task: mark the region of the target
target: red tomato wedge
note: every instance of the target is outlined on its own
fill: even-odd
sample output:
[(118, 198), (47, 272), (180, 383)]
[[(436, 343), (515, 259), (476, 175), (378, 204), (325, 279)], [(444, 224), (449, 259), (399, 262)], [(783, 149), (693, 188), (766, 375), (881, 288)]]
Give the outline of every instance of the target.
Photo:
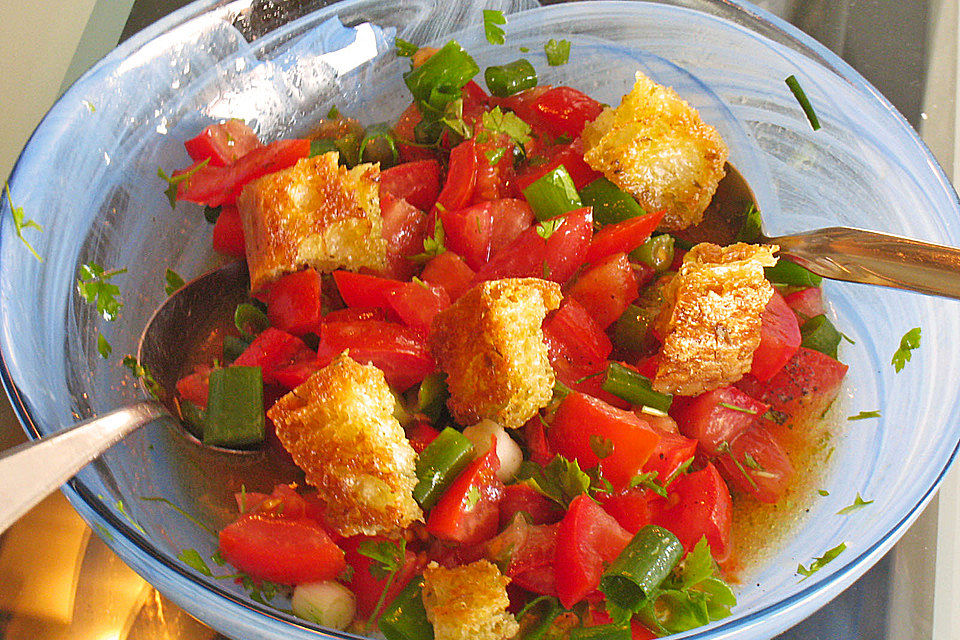
[(424, 563), (417, 554), (407, 548), (405, 552), (402, 565), (387, 590), (388, 577), (376, 575), (372, 569), (373, 560), (359, 552), (360, 545), (365, 542), (397, 544), (385, 538), (359, 535), (345, 539), (341, 544), (345, 552), (346, 564), (353, 569), (349, 587), (356, 598), (356, 612), (359, 619), (366, 619), (373, 613), (382, 595), (384, 607), (393, 601), (414, 576), (422, 571)]
[(198, 366), (193, 373), (189, 374), (177, 381), (176, 386), (178, 396), (183, 400), (190, 401), (202, 408), (206, 408), (209, 391), (209, 377), (211, 368), (207, 366)]
[(676, 398), (670, 412), (671, 416), (675, 419), (680, 430), (684, 435), (699, 442), (701, 450), (710, 457), (717, 456), (725, 443), (728, 447), (744, 432), (757, 422), (770, 406), (758, 401), (733, 386), (719, 388), (692, 398)]
[[(290, 139), (278, 141), (266, 146), (254, 149), (231, 164), (223, 167), (203, 166), (178, 185), (177, 198), (203, 205), (216, 206), (233, 203), (246, 184), (264, 175), (276, 172), (294, 165), (297, 161), (308, 156), (310, 149), (310, 141), (306, 139)], [(176, 172), (175, 176), (193, 171), (196, 165), (185, 170)]]
[(626, 253), (617, 253), (608, 256), (593, 265), (586, 268), (567, 289), (566, 294), (579, 302), (596, 321), (601, 328), (605, 329), (619, 318), (630, 303), (638, 297), (638, 283)]
[(441, 433), (430, 424), (430, 420), (420, 415), (415, 421), (412, 426), (407, 427), (406, 435), (413, 449), (419, 454)]
[(732, 501), (727, 485), (713, 464), (709, 463), (702, 470), (682, 476), (669, 488), (669, 506), (655, 519), (655, 523), (669, 530), (677, 536), (687, 553), (705, 536), (715, 559), (720, 563), (728, 558), (731, 550), (730, 537), (732, 522)]
[(781, 370), (794, 354), (801, 344), (801, 335), (797, 317), (778, 292), (774, 291), (764, 310), (761, 319), (761, 340), (753, 355), (752, 365), (750, 373), (760, 381), (768, 380)]
[(553, 567), (556, 545), (556, 535), (559, 526), (557, 522), (539, 525), (529, 523), (524, 517), (511, 519), (503, 531), (486, 543), (485, 556), (503, 568), (504, 575), (510, 577), (518, 585), (534, 592), (549, 595), (555, 595), (555, 587), (553, 583)]
[(606, 226), (594, 236), (587, 254), (586, 261), (590, 263), (594, 263), (606, 257), (620, 252), (628, 253), (644, 243), (660, 223), (665, 212), (660, 211)]
[(222, 167), (231, 164), (254, 149), (261, 147), (262, 145), (255, 133), (246, 123), (238, 119), (231, 119), (224, 122), (207, 126), (198, 136), (186, 141), (184, 145), (189, 156), (196, 162), (209, 159), (209, 166)]
[(491, 447), (488, 452), (475, 460), (459, 475), (430, 512), (426, 524), (428, 532), (441, 539), (463, 544), (478, 543), (493, 537), (497, 532), (499, 524), (499, 502), (503, 493), (503, 483), (495, 476), (500, 464), (495, 447)]
[(442, 287), (447, 293), (451, 301), (455, 301), (470, 288), (475, 278), (475, 273), (464, 261), (461, 257), (450, 251), (446, 251), (428, 261), (421, 275), (421, 279), (430, 284)]
[(289, 390), (295, 389), (314, 373), (321, 368), (316, 358), (316, 353), (309, 349), (306, 349), (294, 355), (292, 359), (287, 363), (282, 365), (275, 369), (272, 376), (276, 383)]
[(219, 535), (219, 546), (224, 559), (238, 569), (257, 579), (286, 584), (297, 584), (334, 579), (345, 566), (344, 553), (333, 541), (320, 524), (310, 518), (290, 519), (254, 513), (245, 515), (222, 530)]
[(760, 424), (755, 424), (745, 431), (732, 442), (730, 454), (719, 457), (716, 461), (722, 476), (739, 491), (750, 495), (762, 502), (775, 503), (785, 494), (793, 479), (794, 469), (788, 457), (774, 436)]
[(422, 211), (429, 211), (436, 203), (440, 190), (440, 165), (435, 159), (428, 159), (403, 163), (381, 172), (380, 179), (381, 199), (386, 192), (396, 199), (404, 199), (412, 205)]
[(425, 336), (429, 333), (433, 318), (450, 305), (450, 298), (444, 288), (423, 282), (405, 282), (399, 287), (386, 293), (388, 305), (405, 324)]
[(486, 136), (483, 142), (475, 141), (475, 146), (477, 161), (477, 177), (475, 190), (473, 196), (473, 203), (485, 202), (521, 195), (516, 186), (516, 172), (514, 168), (514, 155), (513, 151), (515, 144), (508, 135), (501, 133)]
[(214, 226), (212, 244), (215, 251), (223, 254), (242, 259), (246, 256), (244, 231), (238, 209), (232, 205), (224, 205)]
[(468, 207), (456, 210), (442, 209), (439, 214), (442, 220), (445, 236), (445, 243), (448, 249), (460, 255), (471, 269), (475, 270), (479, 269), (486, 263), (490, 256), (490, 252), (493, 223), (492, 205), (488, 202), (483, 202)]
[(467, 140), (454, 148), (450, 153), (448, 170), (444, 184), (437, 198), (435, 209), (453, 211), (466, 207), (471, 202), (476, 185), (478, 163), (473, 140)]
[(500, 503), (500, 528), (506, 527), (518, 513), (524, 514), (530, 524), (537, 525), (554, 523), (560, 520), (564, 514), (562, 508), (554, 502), (526, 484), (520, 483), (505, 486), (503, 498)]
[(505, 198), (489, 202), (491, 207), (492, 227), (490, 242), (490, 254), (494, 255), (508, 246), (525, 230), (529, 228), (535, 221), (535, 217), (528, 203), (524, 199), (510, 198)]
[(667, 501), (648, 489), (641, 487), (625, 488), (619, 492), (611, 494), (603, 494), (598, 498), (604, 510), (608, 513), (627, 531), (632, 534), (636, 534), (642, 527), (653, 522), (654, 517), (662, 510)]
[(343, 302), (349, 307), (358, 308), (378, 308), (385, 309), (389, 308), (388, 294), (401, 287), (404, 283), (400, 281), (381, 277), (341, 270), (336, 270), (332, 274)]
[(695, 456), (698, 444), (697, 440), (683, 436), (678, 433), (668, 431), (658, 428), (655, 423), (650, 426), (660, 435), (660, 439), (641, 471), (646, 472), (657, 472), (657, 482), (664, 484), (686, 463)]
[(346, 349), (350, 349), (350, 356), (359, 363), (370, 363), (381, 369), (390, 385), (402, 391), (421, 381), (436, 368), (425, 341), (417, 331), (396, 323), (373, 320), (328, 322), (323, 325), (317, 352), (317, 361), (321, 369)]
[(311, 268), (283, 276), (258, 296), (267, 304), (267, 314), (272, 326), (297, 336), (307, 333), (319, 333), (322, 320), (322, 275)]
[(406, 281), (416, 273), (418, 265), (409, 258), (422, 252), (426, 230), (427, 216), (419, 209), (404, 199), (398, 199), (384, 191), (380, 200), (383, 223), (383, 237), (387, 241), (386, 268), (379, 274), (385, 277)]
[(290, 362), (295, 356), (303, 351), (308, 350), (304, 342), (295, 336), (270, 326), (258, 335), (244, 352), (233, 362), (231, 366), (252, 366), (261, 368), (264, 383), (277, 382), (273, 375), (277, 369)]
[(557, 534), (554, 564), (557, 595), (564, 607), (569, 608), (596, 590), (605, 566), (614, 560), (630, 541), (631, 535), (597, 503), (585, 494), (581, 494), (572, 501), (566, 514), (559, 524)]
[(785, 302), (795, 313), (801, 323), (808, 319), (825, 313), (822, 297), (822, 290), (818, 287), (808, 287), (784, 296)]
[[(612, 406), (601, 400), (579, 392), (574, 392), (567, 396), (560, 404), (548, 431), (548, 440), (553, 450), (569, 459), (576, 459), (584, 470), (599, 465), (602, 475), (618, 490), (627, 486), (634, 475), (638, 474), (660, 440), (660, 436), (635, 414)], [(600, 458), (594, 449), (606, 448), (611, 451), (606, 457)]]
[(603, 110), (603, 106), (597, 101), (580, 91), (569, 87), (562, 86), (552, 88), (544, 92), (534, 101), (533, 106), (536, 116), (537, 123), (550, 133), (559, 136), (565, 135), (575, 138), (580, 136), (585, 124), (596, 119)]

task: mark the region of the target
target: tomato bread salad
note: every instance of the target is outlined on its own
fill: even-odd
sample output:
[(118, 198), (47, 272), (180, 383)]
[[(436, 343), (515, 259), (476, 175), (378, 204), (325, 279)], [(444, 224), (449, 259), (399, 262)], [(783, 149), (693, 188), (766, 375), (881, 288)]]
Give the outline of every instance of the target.
[(728, 616), (735, 600), (734, 500), (777, 504), (798, 480), (783, 434), (817, 420), (837, 395), (847, 367), (836, 360), (838, 335), (825, 315), (820, 290), (801, 267), (776, 259), (777, 246), (754, 244), (743, 229), (738, 242), (689, 242), (683, 234), (700, 223), (725, 173), (728, 149), (717, 131), (674, 91), (637, 72), (635, 85), (617, 106), (605, 106), (573, 87), (540, 85), (527, 59), (484, 69), (486, 91), (475, 79), (481, 68), (456, 41), (434, 50), (398, 42), (398, 52), (412, 59), (404, 80), (414, 99), (393, 124), (365, 126), (333, 109), (308, 138), (264, 143), (239, 119), (212, 124), (185, 145), (195, 163), (172, 177), (170, 196), (205, 206), (216, 251), (247, 260), (251, 299), (236, 310), (237, 332), (222, 339), (217, 356), (177, 382), (180, 412), (204, 443), (228, 447), (283, 446), (304, 479), (253, 491), (237, 486), (237, 518), (219, 532), (219, 555), (252, 584), (289, 587), (293, 613), (322, 625), (399, 640), (506, 640), (510, 638), (653, 638), (691, 629)]

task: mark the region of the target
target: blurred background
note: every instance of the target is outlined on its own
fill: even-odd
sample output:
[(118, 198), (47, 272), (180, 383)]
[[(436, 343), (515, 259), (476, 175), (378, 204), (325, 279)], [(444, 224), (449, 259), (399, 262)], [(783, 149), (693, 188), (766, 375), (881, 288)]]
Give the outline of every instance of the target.
[[(59, 492), (42, 503), (0, 537), (0, 638), (7, 640), (209, 640), (222, 638), (175, 607), (122, 563), (76, 514)], [(956, 0), (761, 0), (758, 4), (807, 32), (846, 60), (882, 92), (922, 136), (946, 172), (957, 183), (957, 122), (958, 12)], [(118, 43), (188, 2), (179, 0), (0, 0), (0, 177), (6, 178), (36, 125), (63, 90)], [(777, 640), (904, 639), (955, 638), (960, 627), (960, 607), (954, 596), (960, 592), (960, 577), (955, 560), (960, 557), (960, 473), (954, 469), (936, 498), (899, 544), (871, 571), (820, 612), (783, 635)], [(26, 440), (5, 397), (0, 400), (0, 451)], [(323, 0), (251, 0), (261, 4), (327, 5)]]

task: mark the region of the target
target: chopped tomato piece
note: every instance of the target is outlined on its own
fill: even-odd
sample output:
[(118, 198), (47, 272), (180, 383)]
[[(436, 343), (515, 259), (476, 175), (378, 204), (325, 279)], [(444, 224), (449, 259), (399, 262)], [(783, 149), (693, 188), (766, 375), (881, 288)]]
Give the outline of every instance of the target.
[(407, 436), (412, 448), (419, 454), (438, 436), (440, 432), (434, 428), (428, 419), (420, 416), (415, 421), (412, 427), (408, 427)]
[(461, 256), (474, 271), (480, 268), (488, 261), (490, 254), (491, 238), (493, 222), (492, 207), (488, 201), (461, 209), (455, 210), (442, 209), (440, 213), (445, 235), (445, 243), (448, 248)]
[(315, 352), (309, 349), (306, 349), (294, 355), (289, 362), (280, 366), (274, 370), (272, 377), (276, 383), (289, 390), (294, 389), (307, 380), (310, 376), (321, 368), (317, 361)]
[(243, 121), (239, 119), (230, 119), (223, 122), (207, 126), (197, 137), (187, 140), (184, 144), (188, 154), (196, 162), (209, 159), (209, 165), (219, 167), (227, 166), (254, 149), (262, 146), (254, 131)]
[(476, 186), (473, 197), (473, 203), (486, 202), (521, 195), (516, 186), (516, 173), (513, 160), (515, 144), (507, 134), (499, 133), (486, 136), (482, 142), (476, 141), (475, 145), (477, 161), (477, 177)]
[(694, 439), (659, 428), (652, 420), (648, 420), (653, 428), (660, 436), (660, 440), (656, 446), (642, 469), (643, 472), (657, 472), (657, 482), (663, 485), (686, 463), (695, 456), (698, 442)]
[(422, 252), (426, 229), (427, 216), (419, 209), (404, 199), (398, 199), (384, 191), (381, 195), (381, 210), (383, 221), (383, 237), (387, 242), (386, 267), (380, 274), (386, 277), (406, 281), (416, 273), (418, 265), (409, 258)]
[(610, 494), (601, 494), (599, 500), (605, 511), (611, 515), (628, 532), (635, 534), (644, 526), (651, 523), (656, 515), (661, 511), (666, 500), (647, 488), (639, 487), (626, 488), (616, 493)]
[(552, 88), (550, 86), (542, 85), (521, 92), (507, 97), (502, 98), (493, 96), (489, 97), (489, 102), (494, 105), (499, 106), (503, 109), (507, 109), (516, 113), (516, 115), (529, 124), (533, 125), (537, 117), (537, 113), (534, 107), (537, 99)]
[(469, 289), (475, 277), (475, 273), (464, 261), (461, 257), (450, 251), (446, 251), (428, 261), (421, 275), (421, 279), (430, 284), (442, 287), (447, 293), (451, 301), (455, 301)]
[(182, 171), (176, 172), (175, 176), (193, 172), (187, 179), (178, 184), (177, 198), (203, 205), (216, 206), (233, 203), (246, 184), (260, 177), (292, 166), (299, 160), (308, 156), (310, 149), (310, 141), (306, 139), (289, 139), (278, 141), (266, 146), (254, 149), (231, 164), (223, 167), (219, 167), (207, 165), (196, 169), (196, 165)]
[(729, 454), (719, 457), (716, 462), (721, 473), (739, 491), (751, 495), (761, 502), (776, 503), (786, 492), (793, 478), (794, 470), (788, 457), (774, 436), (762, 424), (754, 424), (731, 443), (731, 450)]
[(801, 344), (801, 336), (797, 317), (778, 292), (774, 291), (762, 314), (761, 321), (761, 340), (753, 355), (752, 365), (750, 373), (759, 380), (768, 380), (781, 370), (794, 354)]
[(403, 163), (427, 159), (435, 159), (437, 151), (414, 144), (407, 144), (415, 142), (415, 126), (423, 119), (415, 103), (411, 103), (400, 116), (393, 129), (393, 134), (396, 140), (399, 156)]
[[(558, 407), (548, 433), (548, 441), (555, 451), (569, 459), (576, 459), (583, 469), (599, 466), (601, 474), (618, 490), (628, 485), (633, 476), (638, 474), (660, 440), (660, 436), (635, 414), (612, 406), (601, 400), (579, 392), (574, 392), (567, 396)], [(606, 449), (602, 458), (597, 453)]]
[(476, 185), (478, 163), (473, 139), (464, 142), (455, 147), (450, 153), (447, 175), (443, 186), (438, 196), (435, 207), (440, 210), (454, 211), (462, 208), (470, 204)]
[(390, 385), (402, 391), (419, 382), (436, 368), (425, 341), (417, 331), (395, 323), (373, 320), (348, 322), (328, 322), (323, 325), (316, 357), (321, 367), (325, 366), (346, 349), (350, 349), (350, 356), (359, 363), (370, 363), (381, 369)]
[(244, 258), (246, 254), (245, 249), (245, 238), (241, 220), (238, 209), (232, 205), (224, 205), (221, 210), (213, 229), (213, 238), (212, 242), (214, 251), (237, 258)]
[(578, 301), (597, 322), (600, 327), (605, 329), (619, 318), (630, 303), (637, 298), (638, 292), (637, 281), (626, 254), (618, 253), (609, 256), (584, 270), (569, 287), (566, 292), (568, 296)]
[(564, 514), (561, 507), (528, 485), (520, 483), (505, 486), (504, 494), (500, 504), (500, 526), (505, 527), (511, 522), (516, 514), (523, 513), (531, 525), (553, 524), (560, 520)]
[(665, 212), (661, 211), (606, 226), (595, 235), (588, 251), (586, 261), (590, 263), (594, 263), (607, 256), (621, 252), (628, 253), (644, 243), (659, 224)]
[(546, 319), (543, 325), (544, 340), (548, 350), (548, 357), (558, 379), (569, 387), (580, 389), (582, 385), (576, 382), (583, 378), (602, 372), (607, 365), (607, 359), (614, 348), (609, 338), (581, 304), (572, 298), (567, 298), (561, 304), (560, 308)]
[(176, 386), (178, 396), (183, 400), (190, 401), (202, 408), (206, 407), (208, 398), (209, 388), (209, 377), (211, 368), (206, 366), (198, 366), (193, 373), (189, 374), (177, 381)]
[(322, 317), (322, 276), (311, 267), (302, 271), (286, 275), (270, 285), (259, 297), (267, 303), (267, 314), (271, 325), (276, 328), (298, 336), (311, 332), (319, 334)]
[(495, 476), (500, 464), (495, 447), (491, 447), (488, 452), (475, 460), (459, 475), (430, 512), (426, 523), (428, 532), (441, 539), (466, 544), (481, 542), (495, 536), (499, 523), (499, 502), (503, 493), (503, 483)]
[(557, 595), (564, 607), (569, 608), (596, 590), (605, 566), (614, 560), (630, 541), (631, 535), (595, 501), (585, 494), (581, 494), (572, 501), (566, 514), (559, 524), (557, 534), (554, 564)]
[(720, 454), (720, 450), (730, 445), (744, 432), (759, 420), (770, 406), (758, 401), (736, 388), (728, 385), (692, 398), (675, 398), (670, 412), (683, 435), (698, 441), (703, 452), (712, 457)]
[(809, 319), (818, 315), (824, 314), (825, 311), (822, 298), (822, 290), (818, 287), (808, 287), (784, 296), (785, 302), (794, 312), (798, 317), (801, 323)]
[(596, 119), (603, 110), (603, 106), (597, 101), (580, 91), (569, 87), (562, 86), (550, 89), (538, 97), (533, 104), (533, 108), (536, 113), (537, 123), (552, 134), (558, 136), (565, 135), (575, 138), (580, 136), (585, 124)]
[(450, 299), (446, 291), (441, 287), (421, 282), (404, 282), (400, 287), (386, 292), (387, 302), (403, 323), (424, 335), (428, 334), (434, 317), (450, 305)]
[(524, 433), (531, 460), (543, 466), (549, 463), (554, 458), (554, 453), (551, 449), (546, 437), (545, 423), (539, 414), (528, 420), (524, 427)]
[(404, 199), (412, 205), (422, 211), (429, 211), (436, 203), (440, 190), (440, 165), (435, 159), (428, 159), (403, 163), (381, 172), (380, 179), (381, 199), (386, 192), (397, 199)]
[(732, 501), (726, 484), (714, 465), (709, 463), (699, 471), (682, 476), (669, 488), (668, 507), (655, 519), (655, 523), (669, 530), (677, 536), (687, 553), (705, 536), (715, 559), (720, 563), (728, 558), (731, 550), (730, 537), (732, 522)]
[(277, 369), (288, 363), (298, 354), (308, 349), (302, 340), (284, 331), (272, 327), (268, 327), (256, 337), (246, 350), (231, 364), (235, 366), (245, 366), (260, 367), (262, 372), (263, 380), (266, 383), (276, 382), (274, 374)]
[(312, 519), (295, 519), (252, 513), (243, 516), (235, 522), (222, 529), (219, 536), (220, 551), (227, 562), (256, 579), (292, 585), (334, 579), (345, 566), (344, 553), (333, 541), (321, 525)]
[(576, 188), (580, 189), (602, 176), (602, 174), (592, 169), (584, 160), (582, 142), (578, 137), (570, 143), (556, 146), (546, 150), (543, 158), (547, 161), (540, 164), (529, 165), (517, 176), (517, 186), (521, 192), (535, 181), (547, 173), (562, 165), (568, 172)]
[(555, 591), (552, 568), (556, 551), (556, 535), (560, 524), (556, 521), (550, 524), (537, 525), (529, 522), (523, 516), (511, 519), (510, 524), (500, 533), (485, 544), (485, 556), (503, 568), (504, 575), (512, 578), (515, 583), (529, 590), (539, 593), (553, 595)]
[(336, 270), (332, 274), (343, 302), (349, 307), (360, 308), (377, 308), (390, 309), (388, 294), (402, 287), (404, 283), (400, 281), (381, 277), (341, 270)]
[(341, 544), (345, 553), (346, 564), (353, 569), (349, 586), (356, 599), (356, 614), (359, 619), (367, 619), (374, 611), (382, 595), (384, 607), (395, 599), (412, 578), (422, 571), (424, 563), (413, 550), (405, 550), (403, 562), (387, 590), (388, 577), (378, 572), (374, 572), (372, 559), (360, 553), (359, 548), (364, 542), (396, 544), (396, 542), (382, 537), (374, 537), (359, 535), (344, 540)]
[(492, 219), (492, 228), (490, 242), (490, 254), (493, 255), (505, 248), (517, 238), (522, 232), (530, 227), (535, 221), (535, 217), (528, 203), (524, 199), (510, 198), (504, 198), (490, 202)]

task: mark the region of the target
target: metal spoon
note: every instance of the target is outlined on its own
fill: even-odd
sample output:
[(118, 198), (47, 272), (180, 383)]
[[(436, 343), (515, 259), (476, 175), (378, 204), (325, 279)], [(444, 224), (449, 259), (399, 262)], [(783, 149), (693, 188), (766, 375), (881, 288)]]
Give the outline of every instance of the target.
[(0, 534), (38, 502), (58, 488), (87, 464), (130, 433), (159, 419), (178, 415), (172, 392), (178, 379), (195, 356), (198, 346), (223, 329), (224, 319), (232, 319), (235, 306), (247, 298), (249, 280), (245, 262), (238, 262), (213, 271), (192, 281), (168, 298), (155, 313), (142, 333), (138, 351), (138, 360), (151, 371), (159, 385), (159, 401), (141, 401), (80, 423), (64, 431), (29, 442), (0, 453)]
[[(892, 287), (960, 300), (960, 249), (933, 244), (898, 236), (848, 227), (831, 227), (801, 233), (775, 237), (761, 235), (752, 242), (779, 245), (779, 257), (795, 262), (821, 276), (830, 279)], [(742, 225), (750, 204), (756, 205), (756, 198), (741, 174), (728, 163), (726, 175), (705, 215), (705, 222), (678, 235), (691, 241), (731, 242)]]

